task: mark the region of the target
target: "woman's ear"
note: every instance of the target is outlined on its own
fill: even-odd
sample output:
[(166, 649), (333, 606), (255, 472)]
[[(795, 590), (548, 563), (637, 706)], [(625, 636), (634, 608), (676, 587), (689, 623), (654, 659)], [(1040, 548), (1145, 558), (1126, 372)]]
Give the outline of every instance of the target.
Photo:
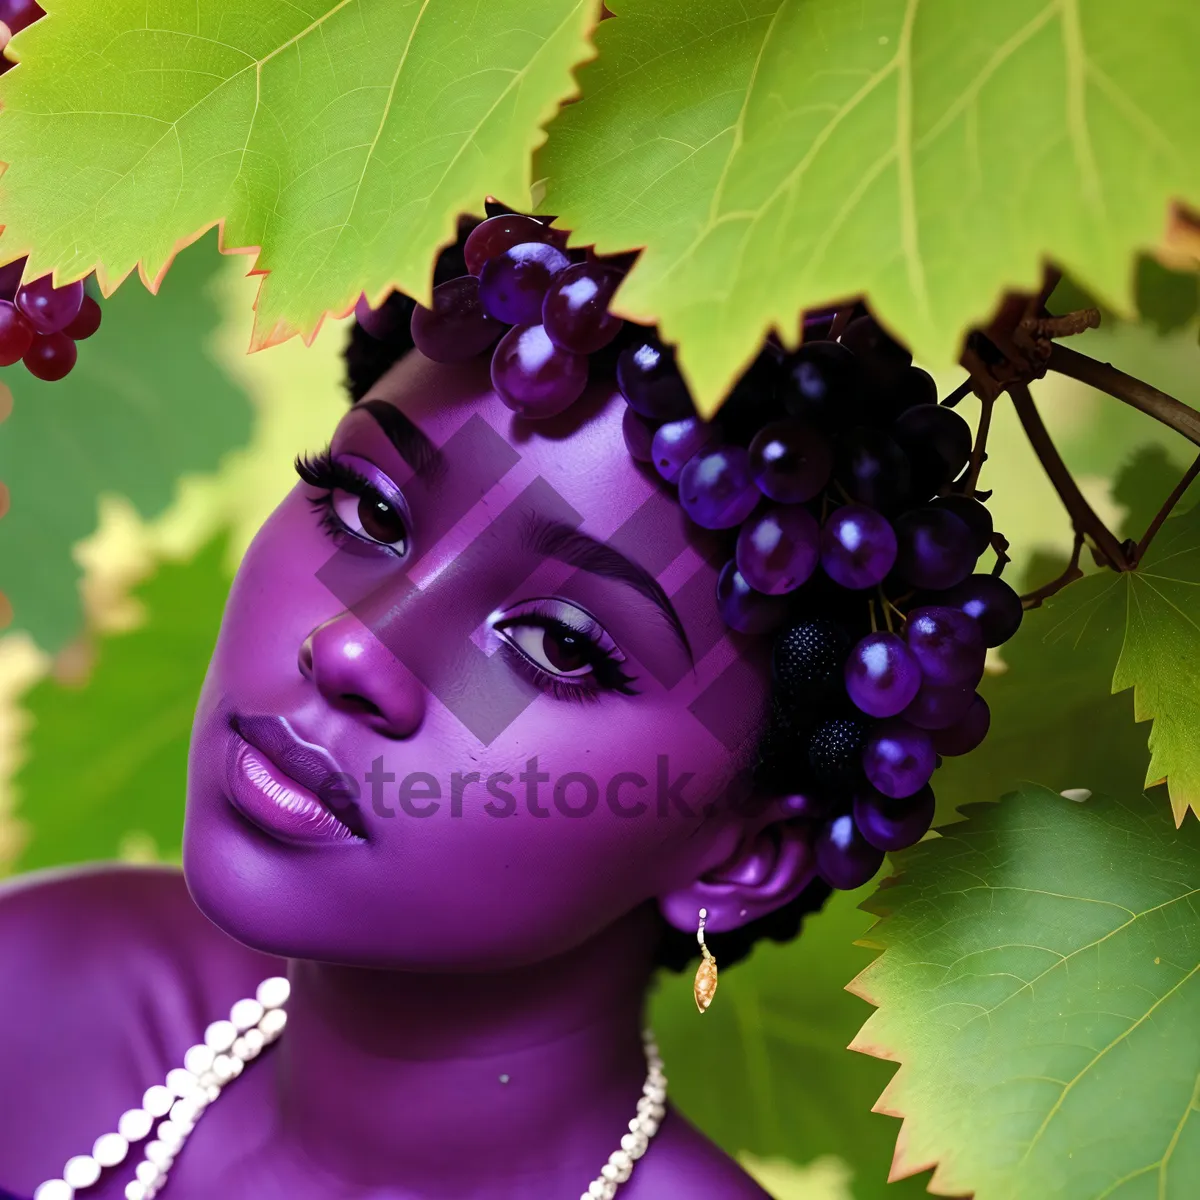
[(707, 910), (706, 927), (709, 932), (724, 932), (744, 925), (779, 908), (796, 898), (816, 875), (813, 841), (819, 826), (804, 814), (804, 796), (787, 796), (769, 802), (759, 816), (744, 819), (741, 837), (730, 855), (688, 885), (660, 896), (658, 902), (664, 918), (679, 931), (695, 933), (701, 907)]

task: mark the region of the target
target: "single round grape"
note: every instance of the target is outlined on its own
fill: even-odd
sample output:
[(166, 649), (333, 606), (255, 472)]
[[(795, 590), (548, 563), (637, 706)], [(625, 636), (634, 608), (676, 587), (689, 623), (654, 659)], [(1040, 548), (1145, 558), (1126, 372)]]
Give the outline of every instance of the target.
[(740, 572), (752, 587), (767, 594), (780, 595), (793, 591), (807, 581), (819, 562), (820, 527), (811, 513), (801, 506), (782, 506), (770, 508), (744, 521), (739, 532), (736, 548), (736, 561)]
[(50, 274), (24, 285), (16, 292), (15, 305), (29, 321), (37, 333), (48, 334), (60, 332), (79, 314), (84, 296), (84, 287), (81, 280), (56, 288), (52, 286)]
[(751, 587), (737, 569), (735, 561), (731, 560), (725, 564), (718, 578), (716, 592), (718, 612), (726, 626), (740, 633), (763, 634), (779, 627), (787, 616), (787, 603), (783, 598), (764, 594)]
[(432, 295), (433, 307), (416, 306), (412, 314), (410, 328), (414, 346), (426, 357), (436, 362), (449, 363), (464, 361), (482, 352), (504, 332), (504, 326), (485, 312), (480, 301), (479, 280), (471, 275), (464, 275), (435, 286)]
[(491, 380), (495, 390), (507, 407), (529, 419), (547, 418), (562, 412), (579, 397), (587, 383), (587, 361), (585, 357), (571, 354), (556, 347), (540, 325), (518, 325), (509, 330), (497, 345), (491, 360)]
[(1023, 618), (1023, 607), (1019, 596), (1010, 586), (997, 576), (988, 574), (973, 574), (938, 598), (940, 603), (959, 609), (978, 622), (986, 645), (992, 647), (1001, 645), (1015, 634)]
[(479, 294), (484, 310), (496, 320), (514, 325), (541, 323), (543, 301), (552, 280), (569, 265), (568, 256), (556, 247), (544, 242), (526, 242), (511, 247), (485, 263), (479, 275)]
[(466, 269), (470, 274), (478, 276), (486, 263), (514, 246), (534, 242), (556, 243), (562, 241), (565, 245), (565, 236), (559, 231), (551, 230), (548, 225), (531, 217), (515, 213), (507, 213), (488, 218), (476, 226), (467, 237), (464, 246), (464, 257)]
[(0, 20), (8, 26), (10, 33), (14, 35), (45, 15), (45, 10), (34, 0), (5, 0), (0, 7)]
[(859, 426), (846, 431), (836, 442), (835, 478), (853, 500), (884, 513), (891, 513), (904, 506), (909, 496), (911, 477), (908, 458), (897, 444), (882, 430), (866, 426)]
[(938, 401), (937, 385), (932, 376), (927, 372), (915, 366), (908, 366), (897, 376), (889, 398), (892, 413), (897, 416), (911, 408), (920, 405), (936, 405)]
[(77, 362), (77, 351), (75, 342), (62, 332), (57, 333), (35, 335), (23, 358), (24, 365), (36, 378), (46, 381), (57, 381), (66, 376)]
[(896, 379), (912, 362), (912, 355), (885, 331), (872, 316), (860, 316), (849, 323), (839, 338), (840, 344), (854, 353), (867, 381), (877, 386), (881, 385), (894, 386)]
[(781, 389), (784, 406), (790, 415), (825, 430), (833, 430), (859, 422), (863, 415), (860, 371), (855, 357), (846, 347), (830, 341), (815, 341), (803, 345), (784, 361)]
[(971, 531), (963, 521), (946, 508), (925, 507), (905, 513), (895, 521), (895, 531), (898, 547), (895, 563), (899, 576), (915, 587), (940, 591), (954, 586), (970, 574), (976, 562)]
[(956, 411), (934, 404), (923, 404), (908, 409), (900, 414), (891, 427), (891, 436), (909, 458), (912, 468), (912, 497), (918, 501), (926, 500), (946, 484), (957, 477), (967, 463), (972, 449), (972, 435), (969, 425)]
[(897, 717), (874, 726), (867, 738), (862, 760), (863, 769), (870, 784), (885, 795), (897, 799), (911, 796), (928, 783), (936, 764), (936, 755), (930, 734)]
[(760, 490), (769, 498), (784, 504), (801, 503), (817, 496), (829, 480), (832, 470), (832, 449), (827, 439), (813, 427), (795, 419), (774, 421), (761, 429), (751, 441), (749, 449), (755, 481)]
[(626, 404), (622, 422), (622, 432), (628, 452), (635, 461), (646, 463), (653, 462), (653, 438), (656, 431), (655, 426)]
[(772, 655), (772, 672), (775, 685), (782, 697), (793, 703), (816, 705), (830, 698), (841, 686), (844, 665), (851, 647), (851, 637), (842, 627), (826, 619), (819, 618), (803, 621), (791, 626), (776, 639)]
[(359, 326), (369, 335), (377, 340), (386, 340), (399, 332), (407, 315), (405, 311), (393, 304), (389, 304), (386, 297), (377, 309), (370, 306), (365, 293), (361, 293), (354, 308), (354, 315)]
[(696, 524), (708, 529), (724, 529), (739, 525), (754, 509), (761, 497), (751, 475), (748, 451), (739, 446), (719, 445), (704, 449), (687, 461), (679, 477), (679, 498), (683, 509)]
[(843, 813), (829, 820), (818, 834), (814, 848), (818, 874), (832, 887), (841, 890), (853, 890), (867, 883), (878, 871), (883, 864), (884, 852), (871, 845), (863, 836), (849, 813)]
[(588, 354), (595, 352), (613, 340), (624, 325), (623, 319), (608, 312), (608, 305), (623, 276), (616, 268), (596, 262), (585, 262), (570, 265), (554, 278), (546, 293), (542, 308), (542, 322), (552, 340), (561, 347), (575, 353)]
[(911, 724), (926, 730), (943, 729), (956, 723), (963, 715), (972, 702), (976, 680), (954, 685), (941, 685), (923, 682), (914, 699), (900, 715)]
[(626, 347), (617, 360), (617, 385), (630, 406), (643, 416), (655, 421), (672, 421), (695, 413), (687, 387), (677, 369), (672, 352), (651, 337), (644, 337)]
[(916, 696), (921, 684), (921, 671), (916, 659), (902, 639), (894, 633), (878, 632), (866, 636), (855, 645), (845, 665), (845, 683), (850, 700), (863, 712), (870, 716), (879, 718), (892, 717), (902, 712)]
[(972, 549), (978, 558), (990, 545), (994, 529), (992, 517), (986, 506), (975, 499), (962, 495), (951, 494), (932, 499), (928, 507), (939, 509), (943, 508), (957, 516), (967, 525), (972, 537)]
[(27, 259), (23, 257), (0, 268), (0, 300), (13, 301), (21, 282), (21, 276)]
[(861, 779), (864, 742), (868, 739), (866, 723), (852, 718), (833, 718), (816, 725), (811, 734), (808, 747), (808, 760), (817, 782), (833, 787), (852, 787)]
[(920, 840), (932, 825), (935, 813), (935, 797), (931, 787), (927, 784), (909, 796), (897, 800), (874, 789), (861, 789), (854, 797), (852, 810), (855, 824), (868, 842), (881, 851), (891, 852), (907, 848)]
[(62, 331), (75, 341), (85, 340), (97, 332), (102, 320), (102, 308), (91, 296), (85, 294), (79, 313), (76, 318)]
[(916, 658), (926, 682), (942, 686), (970, 683), (973, 687), (982, 676), (986, 649), (981, 630), (977, 622), (959, 609), (937, 605), (920, 607), (910, 611), (906, 626), (906, 638), (910, 649)]
[(894, 564), (897, 552), (896, 536), (888, 520), (875, 510), (863, 506), (849, 505), (833, 512), (826, 521), (821, 537), (821, 564), (825, 571), (836, 583), (850, 590), (858, 590), (873, 587), (884, 579)]
[(35, 334), (32, 326), (10, 301), (0, 299), (0, 366), (9, 366), (22, 359), (29, 349)]
[(717, 427), (693, 415), (665, 423), (653, 434), (652, 461), (658, 474), (667, 482), (677, 483), (684, 467), (689, 460), (716, 440), (720, 432)]
[(971, 752), (984, 741), (990, 726), (990, 709), (983, 697), (976, 694), (963, 716), (953, 725), (931, 732), (934, 749), (938, 754), (949, 757), (962, 755)]

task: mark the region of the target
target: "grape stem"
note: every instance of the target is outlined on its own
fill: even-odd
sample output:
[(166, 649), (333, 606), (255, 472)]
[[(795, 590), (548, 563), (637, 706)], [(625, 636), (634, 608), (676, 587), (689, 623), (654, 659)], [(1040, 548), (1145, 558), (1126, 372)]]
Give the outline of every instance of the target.
[(1200, 456), (1198, 456), (1180, 480), (1154, 518), (1136, 547), (1134, 554), (1135, 562), (1140, 563), (1155, 536), (1180, 499), (1200, 472)]
[(975, 439), (969, 461), (968, 473), (963, 489), (963, 494), (969, 497), (974, 495), (985, 457), (985, 452), (995, 397), (986, 395), (981, 398), (980, 416)]
[(956, 388), (940, 402), (943, 407), (954, 408), (972, 391), (973, 383), (970, 375), (966, 380)]
[(1195, 444), (1200, 446), (1200, 413), (1171, 396), (1113, 367), (1057, 343), (1052, 346), (1047, 364), (1049, 369), (1085, 383), (1128, 404), (1180, 433)]
[(1031, 592), (1021, 596), (1022, 607), (1027, 610), (1038, 607), (1046, 600), (1075, 580), (1082, 577), (1083, 573), (1079, 566), (1079, 561), (1084, 541), (1083, 534), (1077, 530), (1075, 534), (1074, 546), (1069, 564), (1059, 576)]
[(1022, 382), (1015, 382), (1007, 386), (1016, 412), (1030, 443), (1070, 517), (1076, 534), (1090, 538), (1100, 561), (1118, 571), (1130, 570), (1134, 564), (1124, 546), (1097, 515), (1080, 490), (1049, 435), (1026, 384)]

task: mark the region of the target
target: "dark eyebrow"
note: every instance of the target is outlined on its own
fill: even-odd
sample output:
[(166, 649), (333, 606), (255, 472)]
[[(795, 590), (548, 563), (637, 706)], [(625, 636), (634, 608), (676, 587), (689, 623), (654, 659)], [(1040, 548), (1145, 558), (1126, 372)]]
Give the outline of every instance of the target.
[(689, 659), (694, 665), (694, 657), (685, 631), (677, 612), (662, 587), (646, 570), (617, 550), (559, 521), (533, 516), (526, 530), (524, 540), (528, 549), (559, 560), (595, 575), (626, 584), (648, 599), (659, 608)]
[(416, 476), (436, 479), (444, 472), (445, 464), (443, 454), (426, 435), (405, 415), (397, 408), (386, 400), (360, 400), (353, 408), (366, 410), (379, 426), (400, 455), (412, 467)]

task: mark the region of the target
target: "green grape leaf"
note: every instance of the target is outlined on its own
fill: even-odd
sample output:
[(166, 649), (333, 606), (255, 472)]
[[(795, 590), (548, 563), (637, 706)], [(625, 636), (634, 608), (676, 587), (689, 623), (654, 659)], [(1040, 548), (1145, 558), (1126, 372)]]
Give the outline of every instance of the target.
[(154, 516), (169, 506), (180, 474), (214, 470), (223, 455), (249, 438), (252, 412), (246, 395), (214, 361), (207, 347), (220, 317), (208, 286), (222, 262), (211, 237), (184, 255), (157, 298), (138, 288), (126, 288), (103, 304), (103, 322), (96, 336), (79, 344), (78, 364), (65, 379), (50, 384), (37, 380), (18, 364), (3, 373), (13, 395), (13, 413), (0, 429), (0, 478), (8, 488), (11, 508), (0, 521), (0, 587), (14, 607), (14, 627), (27, 630), (44, 649), (56, 651), (80, 631), (82, 615), (72, 546), (96, 529), (98, 497), (103, 493), (124, 494), (144, 517)]
[(1200, 202), (1200, 88), (1200, 6), (1146, 0), (1133, 18), (1123, 0), (965, 4), (958, 0), (711, 0), (612, 0), (616, 17), (597, 29), (598, 58), (580, 73), (583, 98), (557, 117), (536, 169), (548, 181), (544, 209), (601, 251), (645, 247), (616, 298), (616, 309), (635, 319), (655, 321), (674, 344), (701, 413), (711, 413), (770, 328), (794, 343), (800, 311), (865, 293), (880, 319), (934, 368), (956, 359), (963, 330), (988, 317), (1003, 288), (1036, 289), (1049, 256), (1117, 310), (1132, 311), (1132, 252), (1159, 242), (1169, 200)]
[(453, 238), (458, 213), (478, 210), (489, 192), (519, 207), (530, 203), (530, 152), (543, 140), (542, 125), (575, 89), (571, 71), (588, 53), (597, 0), (498, 0), (468, 7), (451, 0), (248, 0), (234, 7), (219, 0), (140, 0), (63, 0), (12, 42), (20, 65), (0, 82), (0, 144), (10, 167), (0, 181), (5, 260), (30, 252), (27, 274), (77, 278), (94, 269), (107, 293), (135, 267), (155, 287), (180, 246), (220, 222), (224, 247), (256, 249), (255, 271), (268, 273), (256, 304), (255, 348), (316, 331), (326, 313), (345, 314), (363, 290), (376, 302), (394, 286), (428, 302), (434, 252)]
[(996, 803), (971, 805), (962, 820), (898, 856), (899, 878), (884, 885), (865, 907), (882, 918), (865, 943), (884, 951), (851, 985), (876, 1007), (853, 1048), (902, 1064), (875, 1107), (904, 1119), (893, 1172), (896, 1177), (937, 1164), (930, 1189), (938, 1195), (973, 1193), (976, 1200), (1100, 1200), (1192, 1200), (1200, 1175), (1200, 1055), (1200, 925), (1200, 824), (1176, 832), (1165, 810), (1138, 794), (1116, 797), (1097, 794), (1080, 805), (1032, 783)]
[[(800, 936), (788, 944), (761, 941), (747, 960), (723, 972), (716, 999), (701, 1020), (692, 997), (692, 968), (679, 975), (663, 972), (651, 1002), (650, 1018), (667, 1064), (673, 1102), (731, 1155), (770, 1160), (781, 1157), (800, 1164), (831, 1158), (849, 1165), (853, 1173), (848, 1190), (856, 1200), (915, 1200), (924, 1193), (922, 1180), (888, 1186), (887, 1178), (897, 1127), (894, 1121), (869, 1111), (891, 1072), (887, 1066), (844, 1050), (869, 1010), (843, 987), (871, 958), (853, 943), (871, 924), (856, 905), (869, 892), (833, 893), (822, 911), (806, 918)], [(720, 961), (719, 936), (712, 943)]]
[(178, 853), (182, 833), (188, 744), (195, 706), (230, 583), (224, 567), (224, 539), (215, 539), (186, 564), (165, 563), (137, 593), (148, 612), (147, 622), (138, 629), (100, 639), (96, 665), (86, 687), (67, 687), (47, 678), (26, 695), (25, 705), (35, 722), (27, 743), (27, 760), (15, 778), (19, 817), (29, 835), (15, 866), (17, 870), (117, 856), (127, 838), (150, 843), (167, 858)]
[(1200, 276), (1194, 271), (1181, 271), (1168, 268), (1150, 256), (1144, 256), (1138, 261), (1136, 289), (1138, 311), (1162, 336), (1185, 327), (1192, 322), (1200, 305)]
[(1113, 647), (1118, 647), (1111, 687), (1114, 693), (1133, 688), (1135, 720), (1154, 720), (1149, 738), (1150, 758), (1145, 785), (1166, 781), (1176, 822), (1181, 824), (1189, 808), (1200, 815), (1200, 623), (1200, 506), (1166, 520), (1136, 571), (1122, 573), (1099, 572), (1071, 584), (1047, 605), (1054, 623), (1045, 636), (1048, 642), (1063, 642), (1108, 664), (1114, 663)]

